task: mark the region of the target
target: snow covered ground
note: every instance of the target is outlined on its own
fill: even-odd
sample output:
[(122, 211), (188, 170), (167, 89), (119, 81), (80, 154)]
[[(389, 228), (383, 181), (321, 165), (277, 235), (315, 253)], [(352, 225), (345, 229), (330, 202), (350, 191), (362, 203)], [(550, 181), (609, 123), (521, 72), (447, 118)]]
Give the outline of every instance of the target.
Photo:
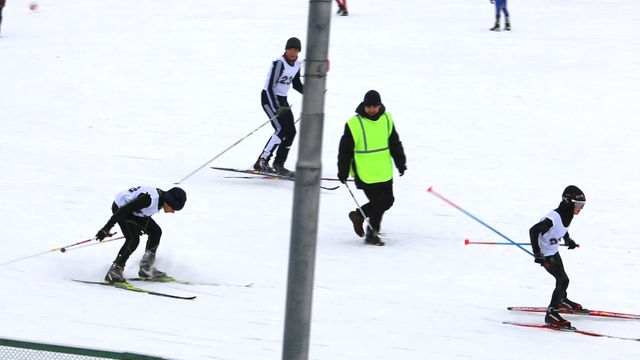
[[(347, 215), (355, 206), (347, 190), (322, 191), (310, 351), (310, 359), (639, 359), (639, 343), (503, 325), (502, 321), (542, 322), (543, 315), (508, 313), (506, 306), (547, 306), (554, 285), (551, 277), (516, 246), (463, 245), (463, 240), (504, 241), (497, 234), (424, 191), (431, 187), (515, 241), (528, 242), (528, 228), (558, 204), (563, 188), (572, 183), (584, 189), (589, 203), (572, 224), (571, 234), (582, 246), (574, 251), (561, 250), (571, 281), (569, 297), (592, 309), (638, 313), (638, 239), (640, 99), (640, 2), (629, 0), (510, 1), (513, 32), (488, 32), (494, 20), (489, 0), (349, 1), (350, 16), (332, 18), (323, 154), (323, 174), (334, 177), (338, 142), (345, 123), (368, 89), (377, 89), (394, 118), (408, 157), (408, 172), (396, 181), (396, 203), (382, 221), (386, 247), (366, 247), (353, 233)], [(282, 53), (287, 38), (298, 35), (305, 51), (308, 1), (156, 1), (102, 2), (44, 0), (33, 13), (25, 0), (7, 1), (0, 41), (0, 198), (0, 264), (90, 238), (108, 220), (114, 193), (142, 183), (166, 189), (267, 120), (258, 101), (270, 62)], [(118, 241), (47, 254), (0, 266), (0, 337), (150, 354), (181, 360), (218, 359), (274, 359), (281, 358), (293, 182), (227, 179), (227, 174), (206, 168), (182, 183), (189, 197), (184, 211), (154, 216), (164, 231), (158, 259), (159, 267), (177, 278), (223, 286), (148, 284), (146, 288), (198, 297), (193, 301), (167, 299), (77, 283), (69, 279), (101, 280), (122, 243)], [(272, 130), (264, 127), (210, 165), (251, 167)], [(575, 327), (612, 335), (640, 338), (639, 321), (571, 317)], [(142, 250), (132, 256), (124, 274), (135, 275)], [(302, 110), (301, 95), (290, 92), (296, 115)], [(297, 140), (287, 165), (294, 169), (298, 147)]]

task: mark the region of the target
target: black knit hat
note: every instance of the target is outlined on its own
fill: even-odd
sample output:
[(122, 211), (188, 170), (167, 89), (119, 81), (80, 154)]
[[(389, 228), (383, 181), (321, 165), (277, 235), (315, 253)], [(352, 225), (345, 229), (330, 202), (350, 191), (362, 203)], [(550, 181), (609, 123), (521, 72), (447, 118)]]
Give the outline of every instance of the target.
[(178, 211), (183, 209), (187, 199), (186, 192), (182, 189), (178, 187), (174, 187), (164, 193), (163, 197), (166, 204), (167, 204), (174, 210)]
[(373, 90), (371, 90), (366, 93), (364, 97), (363, 104), (365, 106), (377, 106), (382, 104), (380, 95), (377, 91)]
[(301, 42), (298, 38), (294, 37), (292, 37), (288, 39), (285, 46), (285, 50), (292, 48), (296, 49), (300, 51), (302, 50), (301, 47)]

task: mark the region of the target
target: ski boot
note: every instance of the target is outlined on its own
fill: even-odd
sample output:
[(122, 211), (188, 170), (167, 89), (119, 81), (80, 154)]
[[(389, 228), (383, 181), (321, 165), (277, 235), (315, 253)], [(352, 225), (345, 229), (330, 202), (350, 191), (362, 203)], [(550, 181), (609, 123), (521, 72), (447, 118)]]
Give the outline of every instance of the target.
[(105, 282), (112, 284), (117, 283), (126, 283), (126, 279), (124, 278), (123, 273), (124, 267), (119, 265), (114, 262), (111, 266), (105, 277)]
[(259, 158), (256, 162), (253, 167), (253, 169), (259, 172), (269, 174), (274, 174), (274, 169), (269, 166), (268, 160), (261, 158)]
[(274, 163), (273, 168), (273, 172), (277, 175), (293, 179), (294, 177), (295, 179), (295, 172), (289, 170), (284, 167), (284, 164), (276, 163)]
[(578, 303), (576, 303), (572, 301), (567, 298), (566, 298), (561, 301), (560, 306), (560, 310), (564, 310), (571, 313), (581, 314), (582, 313), (587, 313), (590, 312), (586, 309), (584, 309), (582, 305)]
[(545, 318), (545, 323), (551, 326), (563, 329), (572, 329), (571, 323), (563, 318), (561, 316), (555, 308), (549, 307), (546, 313)]
[(154, 267), (155, 259), (155, 254), (150, 251), (146, 251), (140, 263), (140, 268), (138, 274), (140, 278), (149, 279), (154, 279), (167, 278), (167, 274), (164, 272), (159, 270)]
[(505, 25), (504, 30), (507, 31), (511, 31), (511, 29), (510, 22), (506, 22)]
[(491, 28), (489, 29), (492, 31), (500, 31), (500, 27), (499, 22), (496, 22), (494, 26)]

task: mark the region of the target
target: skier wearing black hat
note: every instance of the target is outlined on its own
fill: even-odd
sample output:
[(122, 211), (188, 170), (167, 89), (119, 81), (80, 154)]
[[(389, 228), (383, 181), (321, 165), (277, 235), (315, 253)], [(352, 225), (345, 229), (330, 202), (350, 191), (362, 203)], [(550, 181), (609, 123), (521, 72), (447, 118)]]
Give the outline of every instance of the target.
[(105, 281), (111, 283), (126, 282), (123, 273), (126, 263), (130, 256), (138, 248), (140, 237), (145, 232), (148, 236), (145, 253), (140, 263), (139, 276), (143, 278), (162, 278), (167, 277), (166, 273), (156, 269), (154, 265), (155, 261), (156, 251), (159, 245), (162, 231), (158, 225), (151, 217), (162, 210), (166, 213), (173, 213), (182, 209), (187, 200), (185, 191), (177, 186), (166, 191), (149, 186), (137, 186), (116, 194), (112, 207), (112, 216), (102, 229), (96, 234), (95, 239), (101, 241), (111, 236), (110, 230), (117, 222), (125, 238), (125, 242), (105, 277)]
[(550, 212), (529, 230), (530, 240), (535, 257), (534, 261), (542, 266), (557, 280), (545, 318), (545, 322), (550, 325), (562, 328), (571, 328), (571, 323), (560, 316), (558, 310), (563, 309), (575, 312), (587, 311), (581, 305), (572, 301), (567, 298), (567, 290), (569, 283), (569, 279), (558, 251), (561, 238), (570, 250), (575, 249), (579, 245), (569, 236), (568, 229), (574, 216), (580, 213), (586, 202), (586, 198), (583, 192), (577, 186), (571, 185), (563, 190), (562, 200), (557, 208)]
[[(303, 94), (303, 86), (300, 73), (301, 64), (298, 60), (298, 55), (302, 48), (299, 38), (293, 37), (287, 40), (284, 54), (273, 61), (269, 70), (266, 82), (261, 94), (261, 101), (263, 109), (270, 119), (275, 132), (271, 135), (258, 159), (254, 165), (254, 170), (267, 173), (272, 173), (293, 178), (294, 173), (284, 167), (292, 144), (296, 134), (294, 117), (287, 99), (287, 95), (291, 86), (300, 93)], [(268, 163), (276, 151), (272, 169)]]
[[(344, 132), (340, 140), (338, 158), (338, 179), (344, 184), (350, 174), (354, 175), (356, 188), (363, 190), (369, 201), (360, 208), (350, 212), (348, 216), (357, 235), (361, 237), (365, 236), (365, 244), (380, 246), (384, 244), (378, 234), (384, 213), (391, 208), (394, 202), (393, 187), (393, 162), (402, 177), (407, 169), (405, 153), (391, 115), (382, 103), (380, 95), (376, 90), (371, 90), (365, 94), (363, 102), (359, 104), (355, 111), (356, 115), (347, 121)], [(369, 227), (363, 230), (365, 216), (369, 219)], [(359, 210), (365, 214), (364, 218)]]

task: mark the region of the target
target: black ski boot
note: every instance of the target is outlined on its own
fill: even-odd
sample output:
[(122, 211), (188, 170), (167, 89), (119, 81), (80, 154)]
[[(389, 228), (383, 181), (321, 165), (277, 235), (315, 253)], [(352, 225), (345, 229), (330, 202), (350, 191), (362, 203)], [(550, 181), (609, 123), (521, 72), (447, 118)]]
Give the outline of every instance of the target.
[(274, 169), (269, 166), (268, 160), (260, 158), (256, 161), (256, 162), (253, 167), (253, 169), (262, 173), (271, 174), (275, 174)]
[(496, 22), (494, 26), (491, 28), (489, 29), (492, 31), (500, 31), (500, 27), (499, 22)]
[(274, 173), (280, 176), (286, 177), (289, 178), (294, 178), (295, 176), (295, 172), (289, 170), (284, 167), (284, 164), (276, 163), (274, 163), (273, 168)]
[(563, 318), (561, 316), (555, 308), (549, 307), (545, 316), (545, 323), (551, 326), (563, 329), (572, 329), (571, 323)]
[(110, 268), (105, 277), (105, 281), (110, 284), (117, 283), (126, 283), (126, 279), (124, 278), (123, 273), (124, 267), (119, 265), (115, 263), (113, 263)]
[(506, 22), (505, 25), (504, 30), (507, 31), (511, 31), (511, 29), (510, 22)]
[(580, 304), (572, 301), (567, 298), (566, 298), (561, 301), (560, 306), (560, 310), (565, 310), (572, 313), (587, 313), (590, 311), (589, 310), (582, 308), (584, 307)]
[(155, 254), (150, 251), (146, 251), (140, 263), (140, 268), (138, 273), (139, 277), (147, 279), (153, 279), (166, 278), (167, 274), (164, 272), (159, 270), (154, 267), (155, 259)]

